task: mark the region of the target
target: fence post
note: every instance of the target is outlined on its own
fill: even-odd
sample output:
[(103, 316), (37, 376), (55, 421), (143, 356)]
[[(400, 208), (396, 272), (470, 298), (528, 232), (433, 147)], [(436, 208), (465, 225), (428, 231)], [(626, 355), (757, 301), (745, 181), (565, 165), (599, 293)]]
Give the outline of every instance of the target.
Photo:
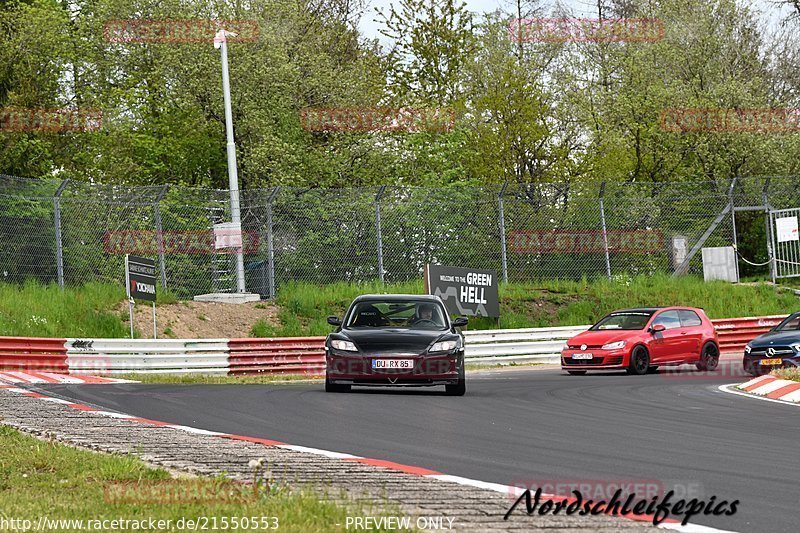
[(507, 250), (506, 236), (505, 229), (504, 197), (508, 184), (509, 183), (505, 181), (498, 195), (499, 221), (499, 227), (501, 243), (501, 259), (503, 282), (508, 284)]
[(385, 186), (380, 186), (374, 201), (375, 207), (375, 220), (377, 243), (377, 251), (378, 265), (379, 279), (381, 283), (384, 283), (384, 269), (383, 260), (382, 235), (380, 213), (380, 201), (385, 190)]
[(732, 224), (732, 234), (734, 247), (736, 255), (736, 278), (738, 282), (740, 277), (739, 268), (739, 260), (738, 239), (736, 227), (735, 205), (733, 193), (735, 185), (738, 179), (738, 176), (734, 176), (732, 183), (728, 190), (728, 195)]
[(60, 201), (60, 197), (69, 182), (69, 179), (64, 179), (55, 192), (53, 200), (54, 204), (54, 219), (55, 231), (56, 249), (57, 271), (57, 279), (59, 287), (63, 289), (64, 285), (63, 245), (62, 240), (61, 222)]
[(605, 179), (601, 184), (599, 195), (599, 203), (601, 222), (605, 259), (607, 277), (610, 281), (612, 279), (609, 250), (605, 215), (604, 204), (604, 192), (606, 184)]
[(268, 257), (269, 300), (273, 300), (275, 297), (275, 274), (274, 255), (273, 232), (272, 205), (275, 197), (279, 191), (280, 187), (275, 187), (268, 198), (267, 205), (267, 235)]
[(765, 227), (767, 234), (767, 241), (768, 257), (770, 261), (770, 273), (772, 282), (775, 283), (777, 276), (777, 260), (774, 242), (774, 229), (772, 223), (771, 207), (769, 203), (768, 192), (771, 181), (771, 177), (767, 177), (762, 192), (762, 200), (765, 211)]
[(167, 290), (167, 283), (165, 266), (164, 245), (163, 232), (160, 208), (160, 203), (161, 201), (168, 191), (170, 185), (163, 185), (153, 204), (156, 229), (156, 234), (158, 245), (158, 254), (162, 289)]

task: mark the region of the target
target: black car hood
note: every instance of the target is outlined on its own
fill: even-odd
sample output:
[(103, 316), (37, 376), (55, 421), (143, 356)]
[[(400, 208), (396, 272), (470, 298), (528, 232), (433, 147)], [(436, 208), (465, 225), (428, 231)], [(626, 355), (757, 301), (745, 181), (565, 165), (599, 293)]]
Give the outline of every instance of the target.
[(762, 335), (750, 342), (751, 347), (785, 346), (787, 346), (800, 341), (800, 331), (795, 330), (793, 331), (772, 331)]
[(355, 343), (361, 352), (366, 353), (376, 352), (390, 354), (410, 353), (417, 354), (422, 353), (434, 342), (443, 336), (451, 336), (447, 330), (432, 330), (397, 328), (355, 328), (340, 331), (340, 335), (345, 336)]

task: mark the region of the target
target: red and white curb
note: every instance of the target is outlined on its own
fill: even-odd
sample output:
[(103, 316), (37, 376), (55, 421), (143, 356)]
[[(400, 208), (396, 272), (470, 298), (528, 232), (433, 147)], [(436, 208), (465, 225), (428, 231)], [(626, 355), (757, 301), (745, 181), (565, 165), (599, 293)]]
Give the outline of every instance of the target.
[(134, 381), (120, 379), (95, 376), (28, 371), (0, 371), (0, 383), (23, 384), (99, 384), (122, 383), (137, 383)]
[(726, 385), (719, 388), (725, 392), (732, 393), (764, 400), (773, 401), (779, 403), (788, 403), (796, 405), (800, 405), (800, 382), (781, 379), (771, 375), (764, 375), (753, 379), (745, 383), (736, 385)]
[[(269, 439), (230, 434), (173, 424), (100, 409), (49, 396), (21, 388), (0, 384), (0, 389), (45, 401), (62, 404), (75, 409), (113, 418), (122, 419), (145, 424), (176, 429), (190, 433), (261, 444), (266, 446), (323, 456), (328, 458), (356, 462), (367, 465), (422, 477), (496, 492), (516, 498), (525, 492), (522, 488), (446, 474), (425, 468), (401, 464), (386, 460), (366, 458), (345, 453), (289, 444)], [(695, 524), (682, 525), (678, 520), (667, 519), (656, 527), (663, 529), (679, 531), (686, 533), (736, 533), (731, 531)], [(652, 524), (653, 515), (617, 515), (617, 517)], [(559, 501), (571, 498), (543, 493), (541, 497)]]

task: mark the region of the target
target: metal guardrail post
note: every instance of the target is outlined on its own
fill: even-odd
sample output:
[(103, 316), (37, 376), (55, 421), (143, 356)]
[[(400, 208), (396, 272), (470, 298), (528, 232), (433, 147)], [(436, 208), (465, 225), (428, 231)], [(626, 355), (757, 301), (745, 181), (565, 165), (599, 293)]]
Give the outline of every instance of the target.
[(608, 279), (611, 280), (612, 276), (611, 271), (610, 258), (606, 223), (604, 207), (604, 192), (606, 184), (605, 179), (601, 184), (599, 195), (599, 203), (601, 222), (605, 258), (606, 270)]
[(504, 196), (508, 184), (506, 181), (502, 187), (498, 195), (499, 221), (499, 227), (501, 243), (501, 258), (503, 282), (508, 283), (507, 251), (506, 235), (505, 230)]
[(158, 245), (158, 256), (160, 269), (160, 273), (162, 289), (167, 290), (167, 282), (165, 264), (163, 230), (160, 209), (160, 203), (161, 201), (168, 191), (170, 185), (163, 185), (153, 205), (156, 228), (156, 234)]
[(273, 224), (272, 209), (273, 201), (280, 189), (280, 187), (275, 187), (270, 194), (267, 201), (266, 211), (267, 219), (267, 235), (268, 257), (268, 268), (269, 290), (268, 298), (273, 301), (276, 295), (275, 280), (274, 246), (273, 237)]
[(375, 220), (377, 243), (377, 253), (378, 265), (379, 279), (381, 283), (384, 283), (384, 270), (383, 257), (382, 236), (380, 212), (380, 201), (385, 190), (385, 186), (381, 186), (379, 189), (374, 201), (375, 207)]
[(64, 285), (63, 245), (62, 240), (60, 201), (60, 197), (63, 192), (69, 183), (69, 179), (64, 179), (55, 192), (53, 200), (54, 204), (54, 214), (55, 236), (56, 244), (57, 278), (59, 287), (63, 289)]

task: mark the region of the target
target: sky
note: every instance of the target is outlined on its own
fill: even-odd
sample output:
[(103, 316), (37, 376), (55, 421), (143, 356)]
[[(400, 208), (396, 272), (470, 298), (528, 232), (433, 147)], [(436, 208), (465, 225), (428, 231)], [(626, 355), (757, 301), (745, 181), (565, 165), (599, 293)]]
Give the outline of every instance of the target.
[[(378, 32), (379, 24), (373, 21), (378, 17), (375, 13), (375, 8), (386, 9), (391, 3), (397, 3), (397, 0), (369, 0), (369, 8), (361, 21), (360, 28), (366, 38), (378, 38), (382, 43), (386, 43), (386, 39)], [(490, 12), (505, 6), (508, 11), (508, 6), (515, 4), (513, 0), (465, 0), (469, 10), (477, 13)], [(596, 2), (592, 0), (561, 0), (561, 3), (570, 9), (579, 17), (596, 17)], [(781, 11), (772, 0), (752, 0), (748, 2), (755, 8), (765, 13), (772, 23), (777, 23), (782, 17)], [(541, 2), (544, 6), (556, 4), (555, 0), (550, 2), (546, 1)], [(784, 9), (783, 14), (788, 13), (788, 9)], [(695, 0), (701, 2), (704, 0)]]

